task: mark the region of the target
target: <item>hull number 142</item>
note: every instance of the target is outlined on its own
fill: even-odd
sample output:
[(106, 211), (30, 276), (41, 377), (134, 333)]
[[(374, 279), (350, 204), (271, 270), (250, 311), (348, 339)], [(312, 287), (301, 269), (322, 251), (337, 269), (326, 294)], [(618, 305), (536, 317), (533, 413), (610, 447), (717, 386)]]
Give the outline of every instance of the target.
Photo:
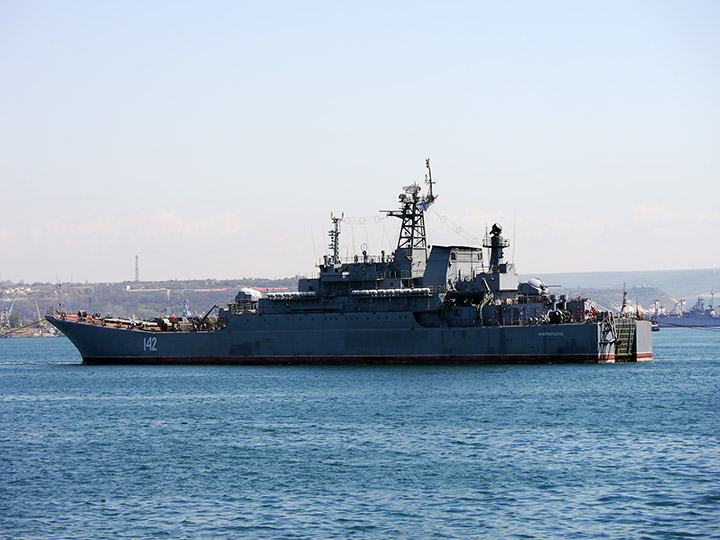
[(143, 339), (143, 350), (146, 351), (157, 351), (157, 339), (155, 336), (151, 336)]

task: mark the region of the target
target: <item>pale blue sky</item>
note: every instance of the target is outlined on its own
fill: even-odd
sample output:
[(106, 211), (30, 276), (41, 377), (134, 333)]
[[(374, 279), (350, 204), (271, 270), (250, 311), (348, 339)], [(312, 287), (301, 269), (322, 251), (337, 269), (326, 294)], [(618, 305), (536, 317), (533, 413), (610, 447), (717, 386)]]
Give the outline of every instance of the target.
[[(116, 281), (134, 278), (134, 256), (139, 254), (142, 280), (310, 274), (326, 247), (330, 212), (368, 218), (395, 207), (400, 187), (424, 178), (424, 159), (430, 156), (440, 198), (427, 216), (431, 243), (465, 243), (499, 219), (516, 242), (514, 257), (521, 273), (720, 267), (720, 2), (229, 2), (0, 1), (0, 273), (3, 279), (34, 281)], [(345, 254), (367, 242), (371, 253), (392, 249), (398, 224), (386, 219), (375, 225), (344, 225), (341, 241)]]

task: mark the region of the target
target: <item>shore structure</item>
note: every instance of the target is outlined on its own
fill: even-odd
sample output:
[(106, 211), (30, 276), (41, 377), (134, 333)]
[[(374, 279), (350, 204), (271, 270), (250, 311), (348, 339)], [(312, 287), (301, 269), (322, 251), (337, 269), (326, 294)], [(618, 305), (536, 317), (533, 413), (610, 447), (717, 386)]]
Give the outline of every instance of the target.
[(505, 261), (504, 251), (509, 245), (499, 224), (494, 224), (480, 246), (428, 246), (425, 230), (425, 213), (437, 198), (428, 159), (425, 195), (417, 182), (403, 188), (397, 210), (384, 211), (386, 215), (402, 221), (396, 248), (391, 254), (369, 255), (366, 250), (345, 261), (338, 255), (342, 218), (331, 216), (329, 253), (318, 263), (319, 276), (299, 279), (297, 292), (264, 294), (254, 289), (240, 289), (233, 303), (221, 308), (215, 306), (202, 317), (159, 317), (152, 320), (134, 320), (52, 310), (45, 318), (67, 336), (78, 349), (85, 363), (160, 364), (405, 364), (624, 362), (652, 360), (651, 322), (601, 311), (591, 300), (551, 294), (543, 282), (536, 278), (520, 283), (513, 263)]

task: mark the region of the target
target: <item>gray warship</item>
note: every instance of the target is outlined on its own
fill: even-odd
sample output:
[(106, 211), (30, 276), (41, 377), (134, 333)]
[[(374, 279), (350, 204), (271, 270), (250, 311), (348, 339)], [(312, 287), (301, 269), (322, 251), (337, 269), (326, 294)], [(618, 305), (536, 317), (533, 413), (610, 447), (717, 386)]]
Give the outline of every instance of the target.
[(133, 320), (51, 310), (45, 318), (70, 339), (87, 364), (417, 364), (506, 363), (583, 363), (644, 361), (652, 358), (651, 322), (600, 311), (591, 300), (552, 294), (539, 278), (519, 282), (514, 264), (505, 260), (504, 251), (510, 244), (496, 223), (479, 246), (427, 246), (424, 215), (437, 198), (428, 159), (425, 194), (417, 182), (403, 188), (398, 209), (382, 212), (402, 222), (396, 247), (391, 254), (369, 255), (366, 251), (342, 261), (339, 252), (341, 218), (333, 216), (328, 253), (318, 264), (318, 277), (299, 279), (297, 292), (264, 294), (254, 289), (241, 289), (232, 303), (224, 307), (215, 306), (202, 317), (159, 317), (152, 320)]
[(703, 297), (698, 297), (697, 301), (688, 312), (682, 309), (685, 304), (684, 299), (677, 303), (675, 312), (667, 314), (660, 314), (657, 303), (655, 307), (655, 312), (652, 318), (653, 322), (657, 323), (659, 328), (682, 327), (720, 327), (720, 310), (713, 308), (714, 292), (711, 292), (711, 298), (709, 306), (706, 309)]

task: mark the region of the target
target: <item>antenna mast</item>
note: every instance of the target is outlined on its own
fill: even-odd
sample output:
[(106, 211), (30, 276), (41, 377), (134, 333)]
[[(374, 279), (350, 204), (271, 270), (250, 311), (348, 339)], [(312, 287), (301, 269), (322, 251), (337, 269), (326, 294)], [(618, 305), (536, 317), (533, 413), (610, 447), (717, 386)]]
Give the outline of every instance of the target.
[(339, 247), (340, 223), (344, 218), (344, 213), (342, 213), (340, 217), (335, 217), (331, 212), (331, 220), (333, 223), (333, 229), (328, 232), (330, 239), (329, 248), (332, 255), (332, 264), (340, 264), (339, 251)]
[(425, 180), (426, 184), (430, 187), (428, 189), (428, 193), (425, 199), (431, 203), (437, 198), (433, 193), (433, 184), (435, 183), (432, 179), (430, 164), (430, 160), (428, 157), (426, 160), (426, 167), (428, 171)]

